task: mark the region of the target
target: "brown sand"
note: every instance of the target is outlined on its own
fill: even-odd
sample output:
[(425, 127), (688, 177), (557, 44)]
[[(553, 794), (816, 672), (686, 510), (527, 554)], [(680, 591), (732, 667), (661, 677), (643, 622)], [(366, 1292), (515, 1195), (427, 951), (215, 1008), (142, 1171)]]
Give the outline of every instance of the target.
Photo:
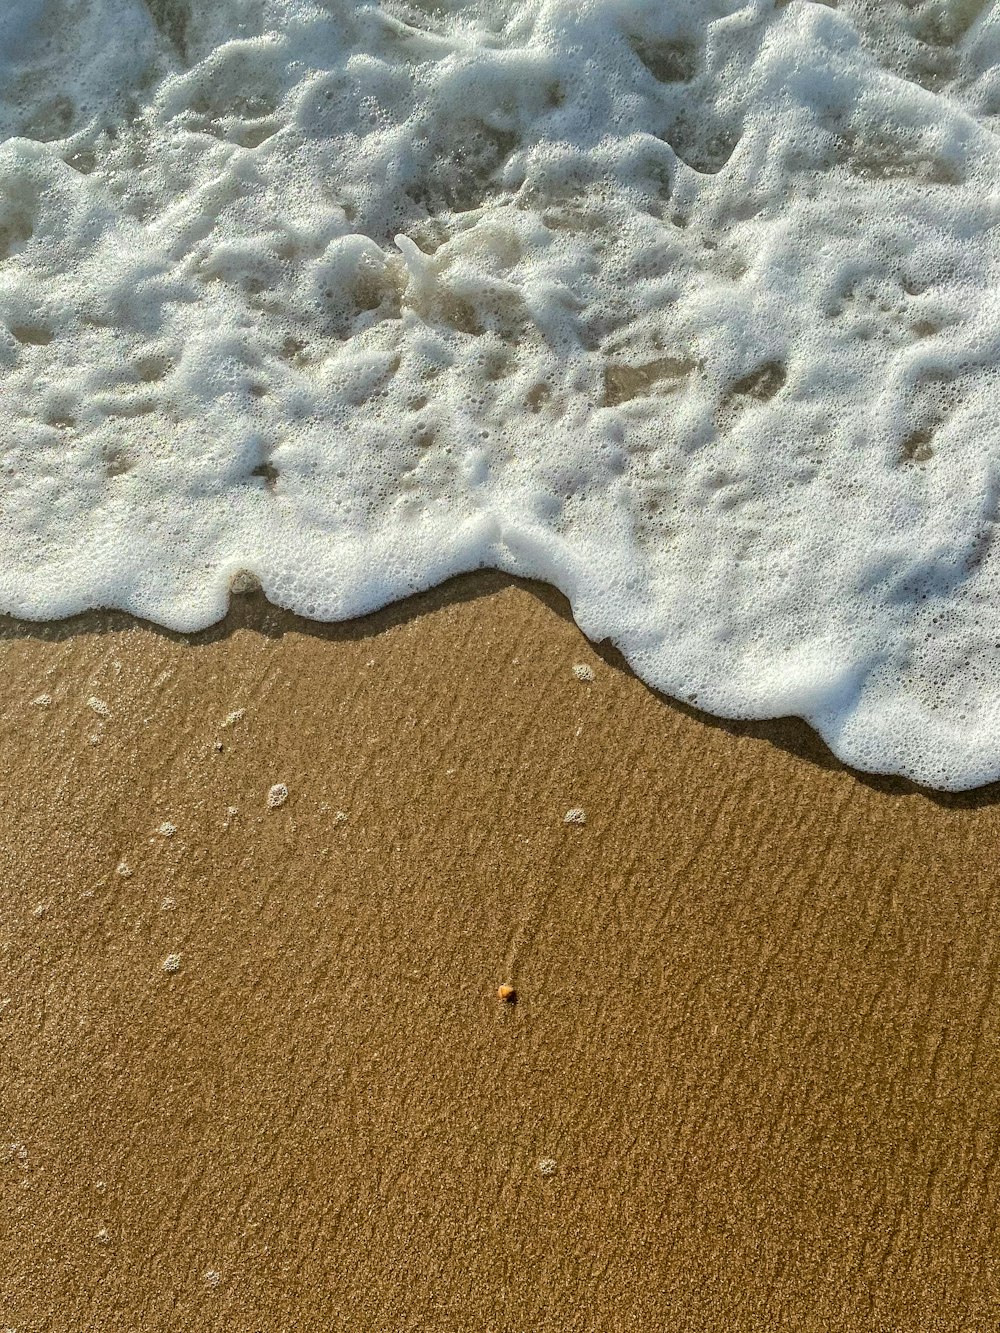
[[(995, 1330), (1000, 1322), (997, 1149), (1000, 1143), (998, 810), (993, 793), (946, 799), (845, 773), (800, 724), (730, 727), (667, 704), (583, 640), (554, 594), (484, 575), (348, 628), (313, 628), (242, 598), (226, 626), (191, 643), (113, 616), (4, 635), (0, 1056), (0, 1325), (21, 1333), (396, 1330), (556, 1331)], [(268, 789), (281, 782), (290, 796), (270, 810)], [(517, 986), (516, 1004), (497, 999), (503, 982)]]

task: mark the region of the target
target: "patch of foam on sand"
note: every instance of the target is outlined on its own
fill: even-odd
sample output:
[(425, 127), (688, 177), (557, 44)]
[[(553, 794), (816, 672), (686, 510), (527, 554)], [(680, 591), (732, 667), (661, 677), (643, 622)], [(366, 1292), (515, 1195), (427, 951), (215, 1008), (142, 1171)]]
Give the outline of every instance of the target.
[(837, 7), (800, 0), (254, 0), (91, 0), (6, 0), (0, 37), (0, 611), (41, 619), (108, 604), (187, 630), (222, 616), (232, 587), (258, 582), (273, 601), (319, 619), (354, 616), (464, 570), (487, 565), (556, 583), (588, 636), (613, 639), (649, 683), (708, 710), (745, 717), (803, 714), (847, 762), (953, 788), (1000, 776), (1000, 310), (1000, 14), (980, 0), (845, 0)]

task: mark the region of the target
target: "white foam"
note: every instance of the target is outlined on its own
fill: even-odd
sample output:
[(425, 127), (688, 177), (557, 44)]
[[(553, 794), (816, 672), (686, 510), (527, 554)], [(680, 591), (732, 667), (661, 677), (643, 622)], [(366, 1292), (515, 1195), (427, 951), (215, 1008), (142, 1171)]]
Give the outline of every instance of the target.
[(188, 631), (224, 615), (231, 589), (260, 583), (271, 600), (314, 618), (346, 618), (481, 565), (549, 580), (565, 591), (586, 634), (615, 641), (638, 672), (661, 690), (727, 716), (803, 714), (847, 762), (957, 789), (1000, 777), (1000, 557), (997, 550), (1000, 424), (1000, 16), (978, 0), (845, 0), (836, 8), (800, 0), (383, 0), (213, 0), (6, 0), (0, 33), (0, 611), (36, 619), (113, 605)]
[(271, 786), (267, 794), (267, 804), (270, 809), (276, 809), (281, 807), (287, 802), (289, 795), (288, 787), (282, 783), (277, 783)]

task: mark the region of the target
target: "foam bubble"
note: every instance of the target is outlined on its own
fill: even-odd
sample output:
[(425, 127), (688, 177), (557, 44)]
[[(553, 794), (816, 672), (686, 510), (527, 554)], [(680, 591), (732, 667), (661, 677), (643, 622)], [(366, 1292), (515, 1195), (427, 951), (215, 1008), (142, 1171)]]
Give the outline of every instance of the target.
[(267, 794), (267, 804), (270, 809), (276, 809), (281, 807), (288, 801), (289, 793), (288, 787), (282, 783), (277, 783), (271, 786)]
[(36, 619), (112, 605), (187, 631), (221, 617), (234, 590), (261, 588), (276, 603), (324, 620), (362, 613), (463, 571), (487, 566), (556, 583), (588, 636), (612, 639), (650, 684), (706, 709), (733, 716), (805, 715), (847, 762), (957, 789), (1000, 777), (999, 298), (1000, 17), (977, 0), (842, 0), (837, 7), (800, 0), (456, 0), (434, 7), (411, 0), (222, 0), (205, 7), (183, 0), (9, 0), (0, 30), (0, 611)]

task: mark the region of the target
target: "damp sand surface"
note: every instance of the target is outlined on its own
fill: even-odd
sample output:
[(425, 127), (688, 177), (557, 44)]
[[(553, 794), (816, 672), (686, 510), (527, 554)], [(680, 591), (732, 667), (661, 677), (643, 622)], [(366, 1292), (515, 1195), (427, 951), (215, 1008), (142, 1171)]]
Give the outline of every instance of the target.
[(553, 592), (485, 574), (339, 628), (308, 625), (246, 596), (218, 629), (186, 639), (114, 615), (3, 629), (0, 933), (0, 1325), (22, 1333), (391, 1329), (537, 1331), (678, 1330), (977, 1330), (995, 1327), (1000, 1305), (996, 1255), (1000, 905), (995, 864), (1000, 815), (993, 790), (946, 798), (845, 771), (801, 724), (726, 725), (668, 703), (583, 639)]

